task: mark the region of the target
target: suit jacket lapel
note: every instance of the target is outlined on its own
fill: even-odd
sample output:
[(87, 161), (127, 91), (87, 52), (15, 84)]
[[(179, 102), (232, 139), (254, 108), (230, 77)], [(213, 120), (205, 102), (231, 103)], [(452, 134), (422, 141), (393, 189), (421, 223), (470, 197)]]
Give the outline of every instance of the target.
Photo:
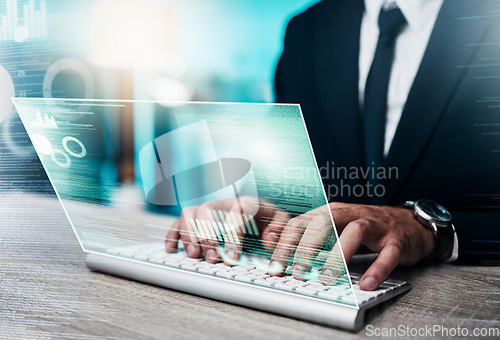
[(477, 49), (466, 45), (473, 43), (479, 43), (483, 38), (486, 29), (477, 24), (477, 20), (468, 20), (463, 18), (474, 14), (473, 7), (477, 7), (477, 2), (472, 2), (468, 0), (445, 0), (439, 14), (420, 67), (410, 92), (389, 153), (384, 164), (385, 167), (398, 167), (399, 179), (385, 182), (386, 194), (383, 203), (390, 202), (422, 155), (447, 107), (449, 102), (466, 71), (466, 67), (460, 67), (469, 64)]

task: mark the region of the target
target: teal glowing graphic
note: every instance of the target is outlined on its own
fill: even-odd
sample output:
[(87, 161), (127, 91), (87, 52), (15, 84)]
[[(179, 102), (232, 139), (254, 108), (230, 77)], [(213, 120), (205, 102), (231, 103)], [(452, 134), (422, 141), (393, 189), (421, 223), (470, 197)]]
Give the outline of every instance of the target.
[(33, 0), (26, 1), (6, 0), (6, 12), (1, 16), (0, 35), (0, 41), (13, 40), (17, 42), (23, 42), (29, 38), (42, 38), (47, 36), (47, 17), (46, 2), (42, 0), (39, 4), (39, 7), (35, 6), (35, 1)]
[[(215, 271), (216, 275), (233, 279), (228, 269), (237, 265), (243, 271), (251, 267), (258, 272), (238, 275), (236, 279), (258, 285), (288, 290), (290, 286), (278, 280), (279, 275), (289, 273), (292, 264), (306, 268), (301, 280), (314, 281), (309, 289), (300, 281), (301, 294), (316, 296), (320, 274), (326, 260), (336, 279), (331, 283), (335, 288), (325, 295), (326, 299), (356, 306), (335, 230), (300, 109), (297, 105), (186, 102), (169, 103), (161, 113), (147, 110), (148, 105), (158, 105), (158, 102), (141, 102), (32, 98), (15, 98), (14, 102), (39, 157), (84, 249), (93, 252), (131, 256), (130, 250), (142, 245), (163, 249), (167, 265), (169, 254), (175, 253), (204, 258), (208, 263), (195, 268), (186, 264), (182, 269)], [(134, 156), (135, 182), (120, 179), (118, 165), (123, 154), (112, 135), (112, 116), (125, 109), (133, 113), (134, 132), (142, 132), (135, 141)], [(297, 257), (297, 244), (286, 245), (286, 254), (277, 262), (277, 254), (279, 234), (283, 228), (294, 228), (299, 232), (304, 228), (322, 239), (323, 247), (312, 247)], [(193, 248), (199, 249), (199, 255), (192, 255)]]

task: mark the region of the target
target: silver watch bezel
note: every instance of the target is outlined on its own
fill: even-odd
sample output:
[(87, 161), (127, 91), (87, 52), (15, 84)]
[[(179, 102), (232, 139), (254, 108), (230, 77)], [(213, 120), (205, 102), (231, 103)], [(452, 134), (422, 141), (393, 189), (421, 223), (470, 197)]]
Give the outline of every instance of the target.
[[(441, 232), (447, 231), (451, 226), (451, 234), (455, 231), (452, 222), (451, 213), (443, 206), (433, 201), (426, 199), (421, 199), (416, 201), (407, 201), (404, 205), (413, 209), (416, 219), (422, 224), (426, 226), (433, 231), (435, 235)], [(449, 216), (448, 220), (443, 221), (443, 220), (435, 218), (422, 209), (419, 204), (423, 202), (434, 204), (440, 208), (438, 209), (445, 211)]]

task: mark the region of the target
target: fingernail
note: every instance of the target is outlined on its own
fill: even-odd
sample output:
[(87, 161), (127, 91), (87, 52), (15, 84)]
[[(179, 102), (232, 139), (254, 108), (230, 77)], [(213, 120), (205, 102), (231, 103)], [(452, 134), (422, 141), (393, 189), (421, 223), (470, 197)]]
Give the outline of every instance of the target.
[(169, 246), (166, 246), (165, 250), (167, 254), (168, 253), (173, 253), (177, 252), (177, 249), (173, 247)]
[(171, 252), (175, 251), (175, 249), (173, 245), (173, 242), (171, 241), (166, 241), (165, 244), (165, 251), (168, 253), (173, 253)]
[(193, 244), (189, 244), (187, 248), (187, 252), (188, 256), (193, 257), (195, 254), (197, 249), (195, 245)]
[(284, 267), (280, 262), (276, 261), (273, 261), (269, 264), (268, 269), (268, 274), (273, 275), (278, 275), (283, 273), (284, 269)]
[(232, 260), (237, 260), (237, 256), (236, 252), (232, 250), (228, 250), (226, 253), (226, 257), (227, 257)]
[(213, 249), (209, 249), (206, 254), (205, 259), (206, 260), (212, 262), (217, 261), (217, 252)]
[(277, 233), (273, 231), (269, 233), (269, 239), (273, 242), (278, 242), (278, 241), (280, 237), (281, 236)]
[(294, 265), (292, 269), (292, 271), (295, 277), (302, 278), (303, 278), (304, 274), (304, 268), (300, 265)]
[(370, 276), (368, 276), (363, 280), (363, 284), (366, 288), (366, 290), (374, 290), (376, 287), (377, 289), (377, 284), (374, 278)]
[(324, 284), (328, 285), (332, 284), (333, 280), (333, 272), (331, 269), (327, 269), (323, 271), (320, 278), (320, 282)]

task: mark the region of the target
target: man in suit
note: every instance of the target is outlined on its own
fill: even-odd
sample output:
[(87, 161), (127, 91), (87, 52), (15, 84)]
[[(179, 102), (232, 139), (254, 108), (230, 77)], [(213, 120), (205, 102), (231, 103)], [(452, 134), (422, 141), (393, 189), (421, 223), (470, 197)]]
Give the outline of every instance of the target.
[[(493, 0), (415, 0), (411, 1), (357, 0), (323, 0), (290, 21), (286, 33), (284, 50), (276, 70), (275, 89), (278, 102), (300, 103), (323, 180), (340, 241), (331, 252), (323, 267), (320, 279), (324, 284), (333, 284), (343, 268), (339, 244), (347, 262), (363, 246), (380, 254), (360, 280), (360, 288), (373, 291), (399, 264), (410, 265), (424, 259), (475, 264), (500, 264), (500, 42), (499, 4)], [(273, 252), (268, 273), (280, 276), (293, 258), (292, 274), (299, 279), (306, 279), (312, 259), (327, 241), (331, 226), (328, 210), (322, 208), (291, 219), (287, 214), (266, 202), (255, 217), (266, 249)], [(232, 212), (256, 206), (256, 202), (251, 198), (244, 201), (224, 200), (182, 210), (183, 215), (167, 235), (166, 251), (175, 251), (179, 238), (183, 241), (190, 257), (204, 256), (208, 262), (221, 262), (218, 243), (207, 239), (198, 239), (186, 221), (199, 215), (204, 219), (204, 211), (214, 209)], [(243, 245), (226, 243), (224, 261), (230, 265), (239, 258)], [(245, 237), (241, 228), (236, 230), (239, 239)]]
[[(322, 174), (330, 206), (347, 262), (362, 245), (380, 254), (360, 280), (361, 289), (374, 290), (398, 264), (410, 265), (426, 258), (472, 264), (500, 264), (500, 80), (499, 6), (497, 1), (443, 0), (388, 1), (378, 0), (324, 0), (292, 19), (286, 31), (284, 50), (276, 71), (275, 87), (277, 102), (301, 104), (315, 154)], [(309, 248), (318, 246), (318, 242), (308, 230), (311, 226), (294, 227), (286, 225), (272, 259), (282, 263), (290, 255), (289, 244), (299, 245), (294, 259), (305, 256)], [(422, 201), (422, 208), (437, 214), (451, 213), (455, 234), (448, 221), (443, 234), (432, 229), (440, 216), (426, 217), (414, 203), (401, 206), (406, 201), (415, 201), (425, 198), (434, 202)], [(328, 260), (322, 272), (322, 282), (329, 282), (335, 274), (328, 269)], [(341, 178), (332, 175), (339, 166), (351, 172)], [(296, 263), (293, 269), (294, 276), (301, 278), (304, 268)], [(368, 176), (359, 176), (361, 169), (372, 170)], [(371, 183), (372, 192), (352, 189), (367, 188), (367, 183)], [(395, 176), (387, 176), (387, 169), (396, 169)]]

